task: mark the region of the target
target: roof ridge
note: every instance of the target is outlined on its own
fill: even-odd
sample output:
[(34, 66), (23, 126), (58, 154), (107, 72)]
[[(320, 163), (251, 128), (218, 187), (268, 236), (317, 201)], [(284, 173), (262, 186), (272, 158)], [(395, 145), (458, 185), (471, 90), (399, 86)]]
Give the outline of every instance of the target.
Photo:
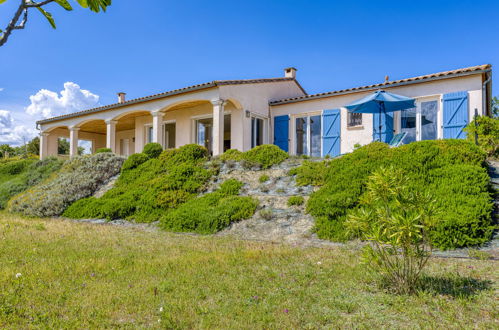
[(295, 78), (289, 77), (277, 77), (275, 78), (262, 78), (250, 79), (228, 80), (214, 80), (210, 82), (201, 83), (167, 91), (149, 95), (128, 100), (124, 102), (118, 102), (70, 113), (57, 116), (37, 121), (36, 124), (50, 122), (56, 120), (74, 117), (80, 115), (102, 111), (119, 107), (161, 98), (202, 89), (214, 87), (221, 85), (239, 84), (260, 83), (286, 81), (295, 81), (298, 83)]
[(462, 68), (423, 75), (395, 80), (385, 82), (376, 84), (367, 85), (356, 87), (332, 91), (313, 94), (309, 94), (302, 96), (277, 100), (269, 102), (271, 105), (275, 105), (308, 99), (328, 96), (338, 94), (340, 93), (355, 92), (362, 90), (371, 89), (379, 87), (382, 87), (405, 83), (415, 82), (420, 80), (424, 80), (432, 78), (439, 78), (443, 79), (448, 78), (460, 74), (468, 73), (472, 73), (476, 71), (482, 71), (490, 69), (493, 66), (490, 64), (482, 64), (484, 65), (479, 65)]

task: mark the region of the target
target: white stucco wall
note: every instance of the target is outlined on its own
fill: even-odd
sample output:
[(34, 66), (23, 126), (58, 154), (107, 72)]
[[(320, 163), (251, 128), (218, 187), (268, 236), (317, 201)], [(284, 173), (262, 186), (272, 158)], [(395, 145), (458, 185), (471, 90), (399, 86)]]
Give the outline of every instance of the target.
[[(171, 96), (160, 99), (127, 105), (117, 108), (93, 113), (83, 114), (79, 116), (42, 124), (40, 126), (41, 132), (46, 132), (58, 127), (65, 127), (80, 126), (93, 120), (117, 120), (127, 114), (146, 111), (150, 113), (159, 111), (163, 113), (163, 122), (176, 121), (176, 147), (195, 142), (194, 119), (201, 116), (213, 116), (213, 106), (210, 101), (219, 99), (228, 100), (224, 111), (231, 114), (231, 148), (242, 150), (248, 150), (251, 146), (251, 119), (245, 116), (246, 110), (265, 118), (269, 116), (268, 101), (289, 97), (305, 95), (293, 81), (276, 82), (233, 85), (224, 85)], [(117, 153), (121, 153), (120, 146), (120, 140), (126, 138), (130, 139), (130, 152), (141, 152), (145, 143), (145, 125), (152, 124), (152, 116), (146, 115), (135, 117), (135, 130), (127, 132), (116, 131), (115, 147)], [(189, 102), (202, 102), (204, 104), (173, 110), (178, 106)], [(102, 146), (102, 141), (100, 137), (96, 145)], [(49, 149), (55, 143), (49, 139)], [(266, 142), (271, 140), (265, 137)], [(80, 139), (84, 138), (80, 134)], [(135, 143), (132, 142), (135, 137)]]
[[(290, 140), (289, 149), (292, 154), (295, 149), (294, 119), (307, 113), (320, 112), (327, 109), (341, 109), (341, 153), (346, 153), (352, 151), (356, 143), (363, 145), (372, 142), (373, 126), (372, 115), (368, 114), (363, 114), (363, 123), (361, 127), (347, 128), (347, 110), (343, 106), (372, 93), (372, 91), (363, 91), (354, 93), (307, 100), (280, 105), (271, 106), (272, 117), (283, 115), (290, 115)], [(479, 114), (484, 115), (484, 110), (482, 107), (482, 78), (480, 74), (473, 75), (396, 87), (385, 87), (384, 90), (397, 94), (415, 98), (417, 102), (421, 100), (438, 100), (439, 104), (438, 113), (438, 132), (440, 139), (442, 136), (442, 125), (443, 121), (442, 106), (442, 95), (449, 93), (463, 91), (468, 91), (468, 98), (469, 116), (471, 121), (476, 108)], [(395, 130), (399, 130), (399, 114), (396, 113), (394, 117)]]
[[(270, 111), (269, 102), (291, 97), (303, 96), (305, 94), (294, 81), (287, 81), (283, 82), (272, 82), (257, 84), (231, 85), (225, 85), (220, 87), (220, 95), (222, 99), (235, 100), (240, 103), (240, 106), (243, 110), (240, 116), (241, 121), (239, 122), (238, 133), (236, 148), (240, 150), (247, 150), (251, 149), (251, 118), (246, 117), (245, 112), (247, 110), (261, 118), (267, 119), (266, 123), (270, 126)], [(269, 134), (272, 130), (268, 126), (265, 131), (264, 141), (271, 144), (272, 140)]]

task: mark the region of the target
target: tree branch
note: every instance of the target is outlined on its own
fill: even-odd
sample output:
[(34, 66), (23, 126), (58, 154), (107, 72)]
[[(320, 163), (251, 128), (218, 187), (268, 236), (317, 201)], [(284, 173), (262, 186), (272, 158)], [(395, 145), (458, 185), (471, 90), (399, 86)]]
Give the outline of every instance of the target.
[(28, 1), (25, 6), (27, 8), (34, 8), (43, 6), (54, 1), (55, 0), (47, 0), (37, 3), (32, 1)]
[[(28, 8), (32, 8), (39, 7), (43, 6), (54, 1), (55, 0), (46, 0), (37, 3), (30, 0), (22, 0), (14, 15), (4, 31), (0, 35), (0, 46), (4, 45), (7, 41), (13, 30), (25, 29), (24, 28), (28, 18)], [(24, 15), (22, 20), (18, 25), (21, 15)]]

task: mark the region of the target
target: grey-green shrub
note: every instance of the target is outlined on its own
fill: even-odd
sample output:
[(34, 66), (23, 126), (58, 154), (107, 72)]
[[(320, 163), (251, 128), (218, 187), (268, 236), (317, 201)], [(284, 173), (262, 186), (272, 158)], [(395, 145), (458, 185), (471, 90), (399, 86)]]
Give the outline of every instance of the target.
[(153, 143), (148, 143), (144, 146), (143, 151), (143, 153), (147, 155), (150, 158), (158, 158), (162, 152), (163, 150), (162, 146), (158, 143), (152, 142)]
[(37, 216), (41, 217), (56, 216), (60, 215), (71, 203), (85, 197), (92, 195), (98, 188), (112, 177), (119, 173), (125, 158), (109, 153), (99, 153), (94, 155), (77, 156), (66, 162), (59, 172), (52, 174), (50, 178), (11, 199), (8, 204), (9, 211), (22, 214), (28, 216)]

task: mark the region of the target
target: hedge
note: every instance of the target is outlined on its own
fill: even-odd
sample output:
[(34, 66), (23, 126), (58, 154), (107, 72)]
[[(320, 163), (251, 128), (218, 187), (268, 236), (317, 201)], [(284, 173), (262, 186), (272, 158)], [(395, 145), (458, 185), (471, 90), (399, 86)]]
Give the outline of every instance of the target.
[(386, 144), (375, 142), (360, 148), (351, 153), (336, 159), (319, 163), (306, 162), (294, 171), (297, 176), (297, 182), (302, 185), (311, 184), (322, 187), (314, 192), (307, 203), (307, 211), (316, 218), (316, 232), (320, 238), (342, 241), (354, 238), (348, 235), (343, 224), (347, 214), (358, 206), (364, 192), (367, 179), (372, 172), (382, 166), (393, 166), (404, 171), (409, 180), (409, 188), (415, 191), (427, 192), (433, 195), (439, 212), (437, 224), (431, 232), (432, 243), (437, 247), (447, 249), (481, 244), (490, 239), (494, 228), (491, 215), (493, 205), (489, 185), (489, 180), (484, 163), (486, 154), (470, 142), (462, 140), (437, 140), (416, 142), (396, 148), (389, 148)]

